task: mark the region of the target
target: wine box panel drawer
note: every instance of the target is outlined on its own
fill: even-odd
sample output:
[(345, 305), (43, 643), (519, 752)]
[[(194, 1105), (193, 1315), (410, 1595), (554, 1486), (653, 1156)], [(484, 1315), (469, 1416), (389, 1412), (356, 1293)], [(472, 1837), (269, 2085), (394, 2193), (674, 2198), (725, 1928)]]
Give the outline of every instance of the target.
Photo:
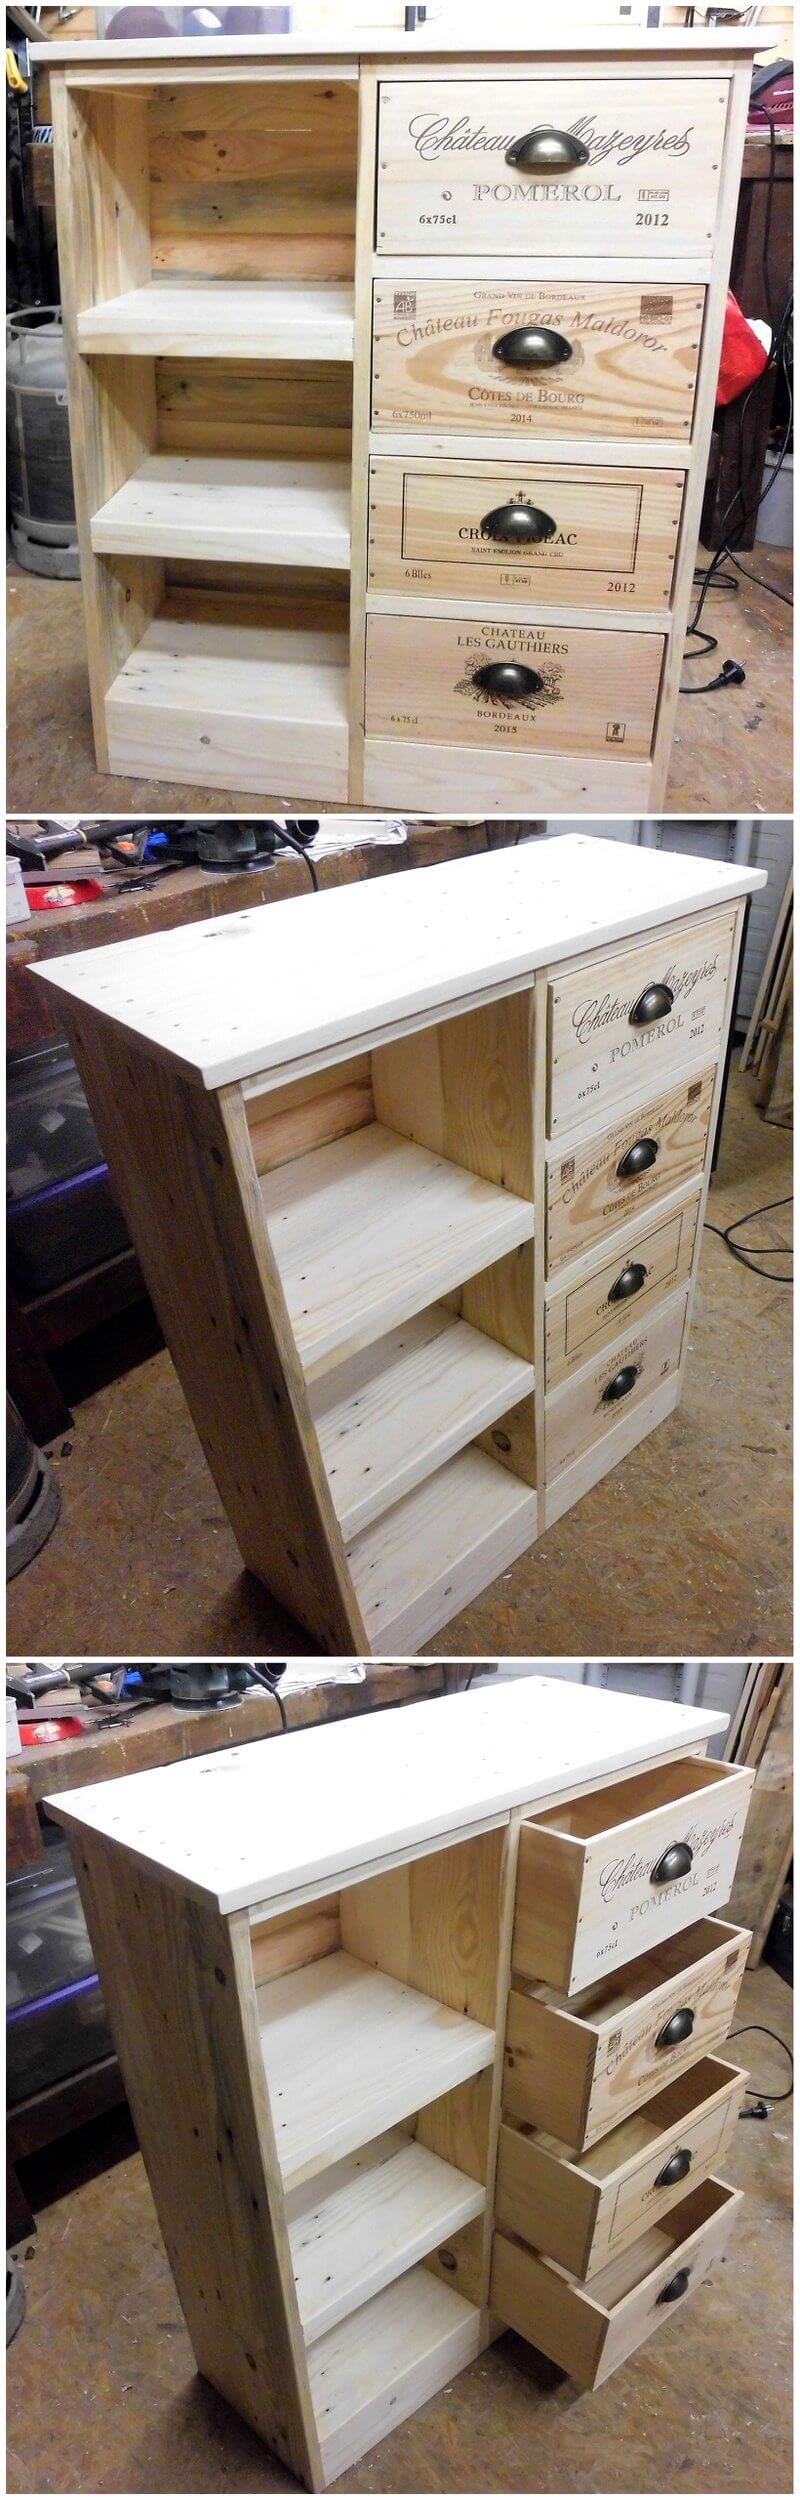
[(677, 1302), (671, 1300), (646, 1326), (633, 1331), (556, 1392), (546, 1407), (546, 1475), (549, 1484), (586, 1452), (630, 1410), (644, 1402), (679, 1366), (688, 1309), (686, 1296)]
[(677, 1213), (652, 1222), (627, 1239), (625, 1249), (606, 1257), (584, 1282), (558, 1289), (547, 1306), (545, 1325), (546, 1363), (546, 1388), (553, 1391), (616, 1337), (625, 1318), (639, 1323), (667, 1296), (689, 1281), (696, 1237), (699, 1203), (696, 1195)]
[(550, 981), (548, 992), (549, 1067), (548, 1078), (548, 1134), (554, 1137), (608, 1111), (646, 1077), (649, 1068), (668, 1084), (675, 1063), (708, 1058), (716, 1047), (723, 1022), (736, 920), (735, 910), (668, 926), (645, 944), (639, 942)]
[(717, 74), (620, 79), (590, 71), (573, 79), (543, 74), (517, 79), (383, 81), (379, 89), (377, 239), (378, 253), (581, 255), (594, 259), (639, 252), (648, 266), (680, 255), (707, 259), (712, 248), (728, 100), (728, 82)]
[(495, 2203), (496, 2224), (585, 2281), (629, 2245), (720, 2164), (742, 2103), (746, 2078), (743, 2069), (706, 2057), (680, 2075), (583, 2155), (575, 2157), (554, 2137), (505, 2123), (500, 2128)]
[(587, 1143), (564, 1155), (553, 1154), (547, 1163), (547, 1272), (553, 1275), (650, 1205), (703, 1171), (716, 1072), (712, 1067), (624, 1117)]
[(683, 474), (669, 469), (624, 469), (473, 462), (378, 457), (370, 465), (368, 584), (372, 591), (431, 591), (447, 597), (487, 595), (515, 601), (540, 598), (607, 610), (666, 609), (670, 598), (683, 492)]
[(446, 433), (543, 435), (688, 442), (691, 434), (705, 290), (691, 285), (613, 284), (596, 279), (514, 283), (485, 276), (468, 279), (413, 278), (376, 281), (374, 288), (372, 424), (375, 431), (435, 426)]
[(494, 2313), (586, 2388), (597, 2387), (675, 2314), (675, 2307), (696, 2291), (725, 2251), (742, 2198), (742, 2193), (710, 2177), (635, 2241), (634, 2247), (613, 2258), (593, 2280), (590, 2293), (553, 2263), (498, 2232), (493, 2239), (490, 2300)]
[(676, 1763), (659, 1765), (523, 1822), (520, 1835), (512, 1955), (514, 1974), (552, 1984), (571, 1996), (635, 1956), (654, 1939), (671, 1936), (727, 1902), (732, 1889), (754, 1775), (753, 1771), (690, 1756)]
[(558, 625), (531, 625), (412, 614), (372, 614), (367, 619), (366, 734), (384, 738), (424, 740), (509, 752), (641, 757), (651, 752), (664, 648), (664, 638), (656, 632), (618, 631)]

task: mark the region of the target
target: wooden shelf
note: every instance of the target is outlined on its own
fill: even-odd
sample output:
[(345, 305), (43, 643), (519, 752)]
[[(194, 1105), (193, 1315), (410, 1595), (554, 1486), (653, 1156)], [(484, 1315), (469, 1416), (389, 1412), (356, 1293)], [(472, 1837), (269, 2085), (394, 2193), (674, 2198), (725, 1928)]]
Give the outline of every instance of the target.
[(534, 1366), (437, 1304), (407, 1321), (312, 1390), (312, 1409), (337, 1514), (346, 1538), (357, 1535), (534, 1388)]
[(373, 2142), (325, 2175), (323, 2196), (317, 2183), (302, 2190), (289, 2221), (289, 2235), (301, 2320), (309, 2346), (484, 2210), (486, 2189), (397, 2129)]
[(527, 1549), (536, 1537), (537, 1497), (530, 1487), (475, 1446), (452, 1459), (349, 1545), (348, 1558), (371, 1644), (379, 1654), (411, 1654)]
[(332, 2483), (349, 2465), (447, 2383), (448, 2378), (478, 2354), (481, 2341), (480, 2311), (422, 2266), (417, 2266), (319, 2341), (309, 2354), (309, 2373), (326, 2483)]
[(273, 2111), (278, 2155), (285, 2189), (300, 2185), (492, 2062), (495, 2032), (341, 1951), (259, 1986), (257, 1992), (263, 2055)]
[(337, 1353), (352, 1355), (533, 1234), (533, 1204), (486, 1182), (375, 1122), (263, 1176), (260, 1187), (300, 1356), (309, 1380), (329, 1368)]
[[(171, 598), (131, 653), (106, 695), (110, 772), (204, 783), (269, 796), (302, 785), (318, 800), (346, 798), (348, 755), (348, 678), (346, 637), (340, 633), (303, 631), (245, 622), (236, 599), (221, 593), (219, 600)], [(241, 603), (247, 617), (252, 617), (253, 601)]]
[(183, 354), (191, 357), (352, 362), (354, 318), (352, 285), (334, 282), (285, 284), (279, 281), (163, 277), (79, 312), (77, 319), (78, 346), (84, 353), (156, 356)]
[(347, 463), (196, 456), (156, 452), (96, 513), (90, 525), (94, 552), (305, 566), (348, 572), (350, 557), (350, 473)]

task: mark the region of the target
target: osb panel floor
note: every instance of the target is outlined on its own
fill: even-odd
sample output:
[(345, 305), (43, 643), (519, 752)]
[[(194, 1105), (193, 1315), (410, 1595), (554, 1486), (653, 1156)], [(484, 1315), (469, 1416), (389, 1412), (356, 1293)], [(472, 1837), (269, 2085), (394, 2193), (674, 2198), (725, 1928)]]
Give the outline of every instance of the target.
[[(707, 2284), (623, 2369), (595, 2393), (582, 2393), (528, 2345), (510, 2332), (343, 2477), (339, 2488), (360, 2492), (681, 2492), (782, 2493), (791, 2489), (791, 2102), (774, 2108), (767, 2122), (738, 2123), (724, 2174), (747, 2194), (727, 2257)], [(120, 2115), (23, 2165), (39, 2224), (32, 2260), (25, 2267), (28, 2314), (8, 2357), (9, 2489), (13, 2492), (287, 2492), (298, 2487), (195, 2371), (143, 2168)], [(771, 1969), (746, 1974), (736, 2022), (762, 2021), (788, 2039), (791, 2029), (791, 1992)], [(785, 2083), (781, 2052), (756, 2033), (736, 2049), (759, 2085)], [(125, 2156), (97, 2176), (92, 2167), (114, 2147)]]
[[(8, 585), (8, 710), (7, 803), (10, 811), (105, 813), (129, 810), (250, 812), (255, 804), (279, 809), (295, 802), (315, 807), (314, 793), (224, 794), (195, 785), (100, 775), (95, 766), (87, 682), (80, 582), (54, 582), (27, 574), (12, 562)], [(747, 670), (746, 685), (681, 703), (666, 802), (669, 812), (778, 813), (791, 810), (791, 614), (789, 608), (752, 582), (741, 580), (738, 595), (716, 590), (707, 600), (702, 623), (719, 636), (719, 652), (710, 659), (686, 661), (685, 682), (702, 686), (728, 656), (740, 659)], [(743, 562), (785, 591), (791, 586), (791, 555), (759, 546)], [(542, 802), (532, 761), (530, 811), (540, 812)]]
[[(706, 1233), (683, 1403), (669, 1420), (428, 1645), (433, 1655), (779, 1655), (790, 1650), (790, 1293), (747, 1272), (712, 1235)], [(75, 1428), (54, 1455), (64, 1508), (48, 1546), (8, 1590), (8, 1648), (14, 1655), (305, 1654), (310, 1641), (242, 1568), (169, 1359), (138, 1322), (147, 1358), (75, 1407)], [(791, 1190), (791, 1137), (765, 1123), (735, 1066), (729, 1089), (720, 1162), (708, 1208), (718, 1226)], [(789, 1208), (751, 1228), (753, 1239), (789, 1242)], [(107, 1348), (116, 1371), (120, 1340), (112, 1331)]]

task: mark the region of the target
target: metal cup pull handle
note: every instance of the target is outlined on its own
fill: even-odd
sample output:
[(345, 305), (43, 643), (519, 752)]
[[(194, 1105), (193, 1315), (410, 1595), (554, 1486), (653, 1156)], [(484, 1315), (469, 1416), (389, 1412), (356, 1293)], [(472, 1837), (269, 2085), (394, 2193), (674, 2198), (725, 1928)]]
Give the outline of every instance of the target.
[(492, 356), (508, 368), (547, 369), (571, 359), (573, 352), (570, 342), (561, 334), (551, 328), (540, 326), (518, 327), (502, 335), (492, 343)]
[(611, 1305), (631, 1298), (642, 1290), (647, 1280), (647, 1266), (640, 1262), (632, 1262), (625, 1266), (611, 1288), (607, 1298)]
[(611, 1404), (621, 1401), (630, 1394), (640, 1374), (641, 1366), (632, 1364), (623, 1367), (606, 1385), (602, 1392), (602, 1402)]
[(683, 2147), (676, 2150), (657, 2177), (654, 2184), (657, 2189), (667, 2188), (682, 2182), (688, 2175), (692, 2167), (693, 2155), (691, 2149)]
[(539, 179), (555, 179), (589, 161), (589, 148), (572, 133), (559, 130), (551, 126), (538, 126), (511, 143), (505, 154), (505, 163), (524, 170)]
[(634, 1026), (645, 1026), (653, 1024), (669, 1014), (674, 1004), (674, 994), (667, 984), (653, 984), (645, 988), (629, 1013), (629, 1023)]
[(657, 2050), (669, 2049), (682, 2043), (691, 2037), (695, 2022), (695, 2010), (687, 2007), (678, 2010), (670, 2017), (656, 2037), (655, 2045)]
[(663, 2305), (677, 2301), (684, 2296), (688, 2288), (690, 2280), (690, 2271), (688, 2267), (682, 2267), (668, 2282), (657, 2296), (657, 2305)]
[(521, 501), (515, 501), (496, 507), (483, 518), (480, 525), (482, 536), (501, 543), (516, 544), (536, 543), (550, 539), (555, 534), (557, 525), (551, 516), (534, 506)]
[(693, 1850), (687, 1842), (679, 1842), (669, 1847), (655, 1864), (651, 1872), (650, 1880), (655, 1885), (670, 1884), (679, 1880), (690, 1872), (693, 1862)]
[(651, 1168), (656, 1161), (660, 1151), (660, 1143), (652, 1138), (643, 1137), (635, 1142), (622, 1157), (617, 1167), (616, 1176), (623, 1181), (639, 1176)]
[(500, 696), (509, 701), (522, 700), (526, 696), (540, 691), (543, 683), (541, 676), (523, 663), (498, 661), (484, 664), (475, 674), (474, 683), (486, 692)]

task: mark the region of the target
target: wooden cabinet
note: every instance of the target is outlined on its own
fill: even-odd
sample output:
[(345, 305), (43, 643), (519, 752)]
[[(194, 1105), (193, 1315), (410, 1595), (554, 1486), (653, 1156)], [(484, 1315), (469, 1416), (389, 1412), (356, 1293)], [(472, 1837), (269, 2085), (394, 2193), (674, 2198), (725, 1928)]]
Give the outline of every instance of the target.
[[(96, 752), (100, 771), (250, 793), (274, 805), (357, 803), (427, 812), (464, 807), (464, 747), (470, 748), (470, 803), (494, 812), (588, 808), (651, 812), (664, 802), (713, 413), (755, 33), (734, 28), (555, 34), (552, 44), (491, 53), (491, 34), (442, 37), (433, 23), (355, 43), (346, 34), (206, 37), (36, 47), (49, 72), (73, 461)], [(475, 689), (475, 672), (503, 657), (528, 673), (524, 686)], [(523, 516), (510, 543), (486, 525), (509, 500)], [(532, 510), (554, 525), (536, 540), (520, 535)]]
[[(527, 2058), (534, 2085), (569, 2123), (574, 2038), (596, 2040), (590, 2151), (528, 2127), (510, 2091), (527, 1834), (588, 1815), (624, 1829), (633, 1787), (701, 1797), (721, 1773), (701, 1752), (721, 1715), (603, 1691), (574, 1690), (542, 1675), (317, 1728), (55, 1797), (49, 1807), (72, 1837), (78, 1882), (139, 2138), (197, 2365), (309, 2488), (325, 2488), (511, 2325), (587, 2386), (595, 2386), (658, 2329), (680, 2335), (677, 2311), (723, 2251), (741, 2198), (717, 2176), (745, 2078), (720, 2056), (750, 1938), (712, 1919), (659, 1936), (648, 1955), (554, 2010), (551, 1991), (525, 1999), (563, 2024), (566, 2064), (547, 2029)], [(654, 2049), (677, 2006), (683, 2004), (682, 2041)]]
[[(528, 844), (49, 962), (37, 974), (53, 984), (129, 1226), (199, 1435), (244, 1560), (321, 1645), (343, 1654), (413, 1652), (531, 1546), (539, 1531), (673, 1408), (679, 1395), (744, 898), (761, 872), (576, 835)], [(613, 1059), (600, 1030), (596, 1086), (575, 1078), (565, 1042), (586, 999), (614, 998)], [(688, 992), (643, 1053), (632, 1011), (655, 974)], [(425, 689), (426, 627), (416, 675)]]

